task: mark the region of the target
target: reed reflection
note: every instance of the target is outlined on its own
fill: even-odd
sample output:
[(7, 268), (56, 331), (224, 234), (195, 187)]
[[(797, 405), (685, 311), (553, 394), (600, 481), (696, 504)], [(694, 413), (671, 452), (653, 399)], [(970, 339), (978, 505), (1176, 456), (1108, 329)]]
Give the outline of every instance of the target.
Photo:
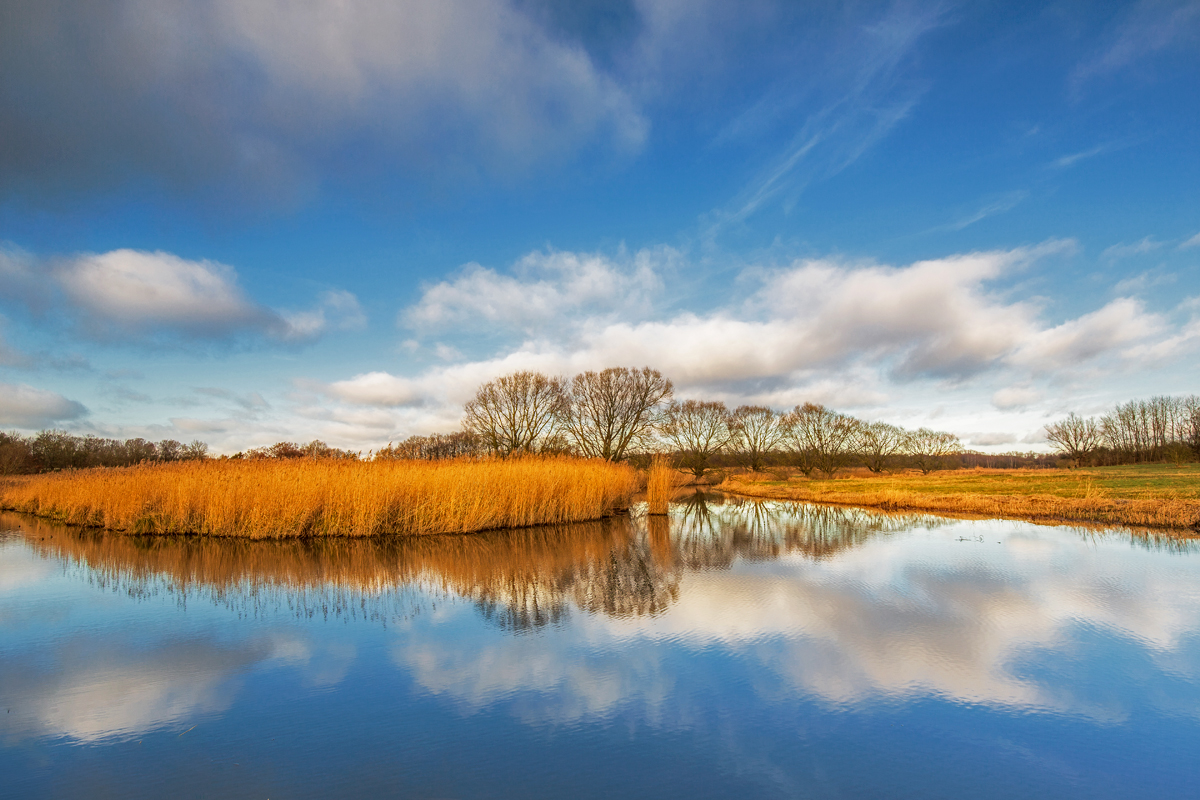
[[(0, 514), (0, 528), (18, 530), (35, 553), (83, 568), (92, 583), (137, 597), (168, 593), (185, 602), (198, 595), (248, 614), (282, 607), (300, 616), (347, 616), (381, 620), (416, 613), (431, 591), (474, 602), (487, 619), (509, 631), (522, 632), (561, 622), (573, 609), (613, 617), (656, 615), (678, 600), (681, 576), (688, 571), (726, 569), (740, 559), (757, 562), (798, 555), (815, 560), (831, 559), (878, 538), (917, 528), (929, 531), (958, 521), (928, 514), (900, 514), (853, 508), (737, 498), (698, 490), (677, 497), (669, 517), (621, 516), (593, 522), (453, 536), (394, 537), (370, 539), (320, 538), (270, 541), (195, 537), (142, 537), (82, 530), (16, 514)], [(1131, 542), (1153, 549), (1195, 550), (1195, 541), (1129, 534)], [(1085, 538), (1116, 534), (1078, 528)]]
[(475, 602), (488, 619), (511, 631), (533, 630), (562, 620), (573, 609), (615, 617), (659, 614), (677, 599), (683, 570), (728, 567), (736, 558), (769, 559), (790, 551), (820, 557), (857, 545), (887, 527), (864, 512), (767, 502), (731, 500), (715, 494), (694, 493), (675, 506), (672, 517), (618, 517), (595, 522), (458, 536), (364, 539), (323, 538), (271, 541), (193, 537), (142, 537), (83, 530), (18, 515), (4, 515), (4, 527), (20, 530), (31, 548), (45, 558), (58, 559), (86, 570), (88, 581), (135, 597), (171, 593), (183, 602), (200, 595), (248, 614), (282, 606), (301, 616), (333, 615), (381, 619), (415, 612), (412, 588), (438, 591)]

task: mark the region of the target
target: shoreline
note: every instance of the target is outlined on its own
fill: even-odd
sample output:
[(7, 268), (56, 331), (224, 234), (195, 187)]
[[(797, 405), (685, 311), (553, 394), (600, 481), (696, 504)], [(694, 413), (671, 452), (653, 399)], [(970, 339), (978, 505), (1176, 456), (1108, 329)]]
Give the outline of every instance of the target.
[(1050, 494), (1003, 494), (960, 492), (925, 492), (886, 486), (865, 490), (829, 488), (826, 484), (847, 483), (843, 480), (821, 482), (814, 487), (765, 481), (745, 481), (734, 475), (713, 488), (719, 491), (748, 498), (784, 500), (902, 512), (925, 512), (974, 518), (995, 518), (1066, 524), (1078, 523), (1160, 530), (1185, 537), (1200, 536), (1200, 500), (1188, 498), (1085, 497), (1066, 497)]

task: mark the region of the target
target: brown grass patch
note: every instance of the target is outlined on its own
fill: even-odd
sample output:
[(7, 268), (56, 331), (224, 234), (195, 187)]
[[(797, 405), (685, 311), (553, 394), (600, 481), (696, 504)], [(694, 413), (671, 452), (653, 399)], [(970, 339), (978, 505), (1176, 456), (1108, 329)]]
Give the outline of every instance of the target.
[[(1200, 529), (1200, 500), (1193, 486), (1156, 480), (1157, 472), (1142, 466), (1134, 468), (1106, 468), (1080, 472), (1033, 470), (969, 470), (929, 475), (903, 475), (869, 478), (849, 477), (836, 480), (762, 480), (749, 475), (734, 475), (722, 484), (720, 489), (745, 496), (858, 506), (897, 511), (929, 511), (977, 517), (1001, 517), (1120, 525), (1162, 529)], [(1167, 467), (1161, 467), (1167, 479), (1177, 477), (1166, 472)]]
[(599, 460), (562, 457), (489, 460), (358, 462), (336, 460), (216, 461), (85, 470), (35, 476), (0, 485), (0, 508), (30, 513), (67, 523), (142, 534), (196, 534), (258, 538), (449, 533), (600, 519), (627, 503), (638, 482), (634, 469)]
[(656, 455), (652, 459), (647, 475), (646, 495), (647, 501), (647, 512), (652, 515), (664, 515), (668, 513), (669, 503), (674, 494), (676, 489), (682, 482), (682, 477), (672, 465), (666, 456)]

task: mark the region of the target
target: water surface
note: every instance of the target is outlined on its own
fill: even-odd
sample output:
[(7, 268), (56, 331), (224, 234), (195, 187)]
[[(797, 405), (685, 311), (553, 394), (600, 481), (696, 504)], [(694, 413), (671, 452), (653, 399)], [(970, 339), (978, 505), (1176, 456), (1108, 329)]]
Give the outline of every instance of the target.
[(0, 764), (3, 797), (536, 797), (1073, 798), (1196, 797), (1200, 773), (1200, 547), (1192, 540), (1004, 521), (974, 521), (696, 495), (674, 506), (670, 518), (623, 517), (575, 526), (413, 540), (264, 542), (129, 537), (76, 530), (0, 513)]

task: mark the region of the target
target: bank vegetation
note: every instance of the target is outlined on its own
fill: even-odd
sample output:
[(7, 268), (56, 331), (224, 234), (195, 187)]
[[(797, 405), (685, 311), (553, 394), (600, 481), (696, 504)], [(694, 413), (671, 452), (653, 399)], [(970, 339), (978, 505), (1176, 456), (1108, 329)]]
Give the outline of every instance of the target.
[(328, 536), (415, 535), (474, 531), (599, 519), (627, 506), (638, 485), (638, 475), (630, 466), (601, 460), (562, 456), (434, 461), (362, 461), (343, 459), (298, 459), (216, 460), (62, 472), (8, 479), (0, 488), (0, 507), (67, 523), (142, 534), (195, 534), (257, 538)]

